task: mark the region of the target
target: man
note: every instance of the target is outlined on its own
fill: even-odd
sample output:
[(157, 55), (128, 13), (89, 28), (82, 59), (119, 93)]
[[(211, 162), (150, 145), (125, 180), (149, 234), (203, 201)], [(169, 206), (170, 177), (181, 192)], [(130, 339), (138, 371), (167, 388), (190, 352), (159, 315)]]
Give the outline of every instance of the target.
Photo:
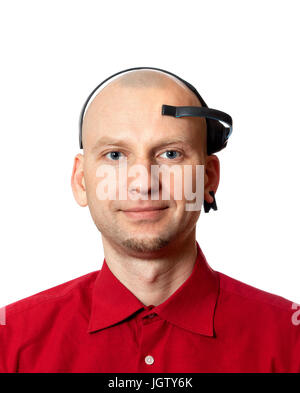
[[(293, 321), (293, 304), (287, 300), (251, 287), (214, 270), (209, 266), (196, 238), (196, 226), (201, 210), (186, 210), (187, 197), (175, 199), (174, 194), (179, 182), (173, 178), (169, 187), (170, 199), (162, 199), (163, 179), (153, 186), (151, 167), (155, 165), (168, 167), (175, 164), (177, 168), (204, 166), (203, 195), (206, 203), (213, 203), (219, 182), (219, 161), (216, 155), (207, 153), (207, 124), (204, 118), (161, 116), (161, 108), (164, 103), (173, 106), (201, 106), (198, 97), (181, 81), (163, 72), (151, 70), (137, 70), (126, 73), (111, 81), (91, 100), (83, 118), (82, 139), (84, 154), (76, 154), (72, 175), (72, 190), (77, 203), (83, 207), (88, 206), (93, 220), (101, 234), (105, 258), (101, 269), (8, 306), (6, 310), (6, 325), (0, 327), (0, 371), (5, 372), (276, 372), (300, 372), (300, 329)], [(111, 169), (116, 177), (110, 177), (107, 186), (113, 185), (118, 191), (125, 190), (126, 198), (99, 198), (105, 178), (102, 168)], [(139, 166), (145, 169), (141, 177), (124, 176), (120, 170), (126, 165), (128, 170)], [(190, 180), (194, 188), (197, 181), (195, 170)]]

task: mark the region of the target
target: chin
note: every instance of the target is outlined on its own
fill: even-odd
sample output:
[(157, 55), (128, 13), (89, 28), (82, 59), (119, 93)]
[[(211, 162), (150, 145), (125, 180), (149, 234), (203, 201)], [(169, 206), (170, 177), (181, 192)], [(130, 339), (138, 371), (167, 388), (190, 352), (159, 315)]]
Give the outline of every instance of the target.
[(145, 252), (143, 253), (157, 251), (169, 244), (169, 240), (163, 237), (155, 236), (157, 237), (147, 238), (129, 238), (123, 241), (122, 244), (125, 247), (133, 251), (140, 252)]

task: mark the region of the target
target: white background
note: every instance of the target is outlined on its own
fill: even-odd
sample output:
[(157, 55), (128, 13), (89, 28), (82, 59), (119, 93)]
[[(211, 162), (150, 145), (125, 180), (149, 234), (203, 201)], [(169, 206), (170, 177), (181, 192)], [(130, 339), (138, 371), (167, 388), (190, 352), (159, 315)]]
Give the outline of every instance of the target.
[(92, 89), (109, 75), (129, 67), (148, 66), (163, 68), (181, 76), (195, 86), (209, 106), (229, 113), (233, 118), (233, 133), (227, 148), (218, 154), (221, 162), (221, 179), (216, 198), (219, 210), (199, 216), (197, 239), (209, 263), (214, 269), (259, 288), (300, 303), (299, 199), (300, 134), (299, 119), (300, 70), (299, 51), (299, 1), (169, 1), (89, 1), (85, 0), (19, 1), (1, 2), (0, 18), (1, 58), (0, 88), (1, 110), (1, 192), (0, 307), (7, 304), (101, 268), (103, 260), (101, 237), (92, 221), (88, 208), (80, 208), (74, 200), (70, 182), (74, 156), (78, 153), (78, 119), (82, 104)]

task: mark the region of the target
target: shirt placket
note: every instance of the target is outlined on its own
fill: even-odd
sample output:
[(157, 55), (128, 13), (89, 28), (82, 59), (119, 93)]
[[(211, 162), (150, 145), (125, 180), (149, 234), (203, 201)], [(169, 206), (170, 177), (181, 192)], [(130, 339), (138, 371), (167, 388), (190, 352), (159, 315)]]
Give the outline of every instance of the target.
[(145, 306), (143, 311), (138, 315), (138, 329), (140, 337), (139, 342), (139, 350), (137, 364), (137, 372), (147, 373), (148, 372), (160, 372), (162, 366), (161, 361), (158, 357), (158, 353), (157, 349), (159, 345), (159, 337), (161, 337), (162, 331), (162, 325), (164, 322), (152, 309), (156, 307), (152, 305), (148, 306)]

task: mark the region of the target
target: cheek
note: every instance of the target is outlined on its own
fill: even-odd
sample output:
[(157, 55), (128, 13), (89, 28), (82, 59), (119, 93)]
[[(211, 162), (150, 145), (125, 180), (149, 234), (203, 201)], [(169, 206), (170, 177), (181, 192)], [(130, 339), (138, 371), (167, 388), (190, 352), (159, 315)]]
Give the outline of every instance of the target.
[(92, 214), (98, 221), (102, 221), (104, 222), (111, 213), (116, 210), (117, 203), (115, 195), (118, 196), (118, 193), (114, 193), (114, 190), (118, 191), (118, 185), (117, 181), (118, 171), (113, 174), (109, 167), (111, 166), (97, 165), (87, 160), (86, 165), (84, 169), (85, 173), (85, 180), (86, 190), (89, 208)]
[(94, 189), (95, 191), (96, 185), (99, 179), (97, 177), (97, 167), (87, 159), (85, 162), (84, 169), (84, 175), (87, 193), (88, 192), (91, 196)]

